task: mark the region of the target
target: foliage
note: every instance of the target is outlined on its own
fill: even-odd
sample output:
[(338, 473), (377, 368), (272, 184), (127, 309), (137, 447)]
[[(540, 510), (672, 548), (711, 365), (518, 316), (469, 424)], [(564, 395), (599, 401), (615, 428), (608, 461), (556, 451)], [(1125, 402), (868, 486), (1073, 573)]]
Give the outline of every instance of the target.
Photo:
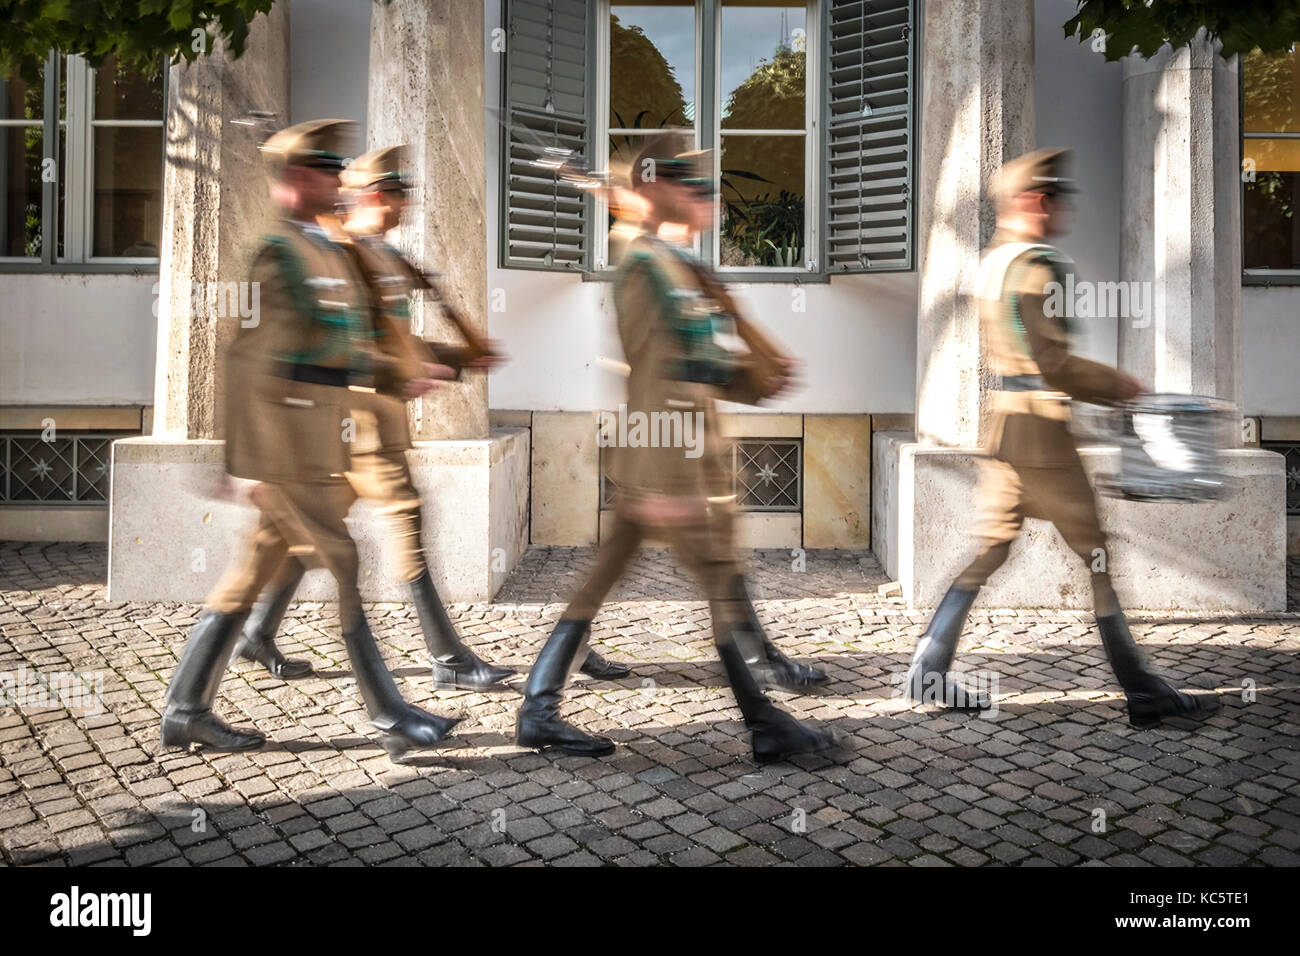
[[(1109, 60), (1116, 60), (1135, 51), (1146, 57), (1152, 56), (1167, 42), (1176, 47), (1188, 44), (1203, 27), (1210, 39), (1222, 42), (1221, 54), (1227, 58), (1256, 49), (1271, 53), (1283, 52), (1300, 39), (1300, 0), (1078, 0), (1078, 13), (1064, 25), (1065, 36), (1078, 36), (1081, 42), (1090, 42)], [(1105, 35), (1104, 47), (1096, 47), (1097, 30)]]
[(20, 75), (29, 82), (36, 82), (49, 49), (85, 55), (90, 64), (97, 67), (110, 55), (129, 68), (148, 75), (156, 75), (163, 61), (192, 61), (212, 48), (214, 37), (221, 36), (231, 57), (243, 55), (252, 18), (271, 9), (276, 0), (0, 0), (0, 17), (6, 25), (0, 36), (0, 75)]
[[(672, 67), (638, 25), (623, 26), (616, 15), (611, 15), (610, 60), (617, 68), (611, 71), (622, 80), (610, 82), (610, 124), (616, 128), (653, 130), (691, 125), (684, 93)], [(626, 135), (611, 138), (610, 151), (612, 165), (628, 164), (645, 143), (644, 136)]]

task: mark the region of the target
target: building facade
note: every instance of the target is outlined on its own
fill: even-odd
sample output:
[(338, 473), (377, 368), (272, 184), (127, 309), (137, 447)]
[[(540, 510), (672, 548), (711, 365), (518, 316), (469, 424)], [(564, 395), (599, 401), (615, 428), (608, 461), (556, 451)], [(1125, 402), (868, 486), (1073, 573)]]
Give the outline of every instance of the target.
[[(0, 538), (109, 540), (112, 597), (198, 600), (221, 570), (247, 513), (220, 496), (219, 362), (229, 285), (240, 283), (267, 212), (248, 112), (268, 111), (289, 122), (333, 114), (358, 120), (368, 146), (410, 143), (419, 214), (403, 227), (399, 244), (441, 273), (462, 308), (503, 344), (512, 361), (496, 373), (421, 401), (413, 410), (416, 473), (431, 505), (430, 561), (450, 600), (489, 598), (527, 545), (595, 545), (612, 489), (602, 476), (600, 412), (617, 409), (621, 388), (612, 319), (608, 215), (598, 199), (539, 169), (535, 159), (560, 146), (599, 169), (626, 163), (645, 134), (661, 126), (687, 126), (716, 153), (723, 211), (699, 251), (731, 276), (740, 301), (802, 364), (802, 388), (765, 408), (728, 410), (743, 543), (755, 547), (872, 549), (914, 604), (930, 604), (965, 557), (978, 431), (988, 389), (970, 287), (994, 218), (983, 191), (1001, 161), (1043, 144), (1073, 148), (1081, 193), (1063, 246), (1090, 282), (1124, 285), (1134, 296), (1079, 316), (1078, 348), (1090, 357), (1121, 364), (1160, 391), (1213, 395), (1234, 402), (1244, 418), (1243, 447), (1228, 454), (1235, 495), (1220, 503), (1183, 506), (1104, 501), (1121, 594), (1132, 606), (1265, 609), (1284, 606), (1285, 552), (1300, 549), (1300, 396), (1286, 359), (1300, 348), (1300, 248), (1291, 211), (1300, 97), (1294, 58), (1225, 62), (1205, 46), (1106, 64), (1097, 44), (1063, 36), (1070, 0), (875, 0), (618, 2), (614, 0), (281, 0), (235, 64), (218, 51), (145, 90), (65, 59), (50, 68), (41, 103), (67, 88), (67, 117), (31, 112), (32, 93), (7, 86), (7, 209), (37, 206), (36, 217), (7, 215), (0, 283), (0, 440), (4, 446)], [(1033, 529), (984, 597), (995, 605), (1085, 606), (1086, 574), (1049, 529)], [(370, 596), (395, 598), (373, 520), (362, 509), (356, 521)], [(66, 171), (54, 184), (31, 178), (32, 156)], [(1088, 451), (1089, 468), (1114, 468), (1113, 451)], [(427, 305), (415, 321), (431, 332), (439, 317)]]

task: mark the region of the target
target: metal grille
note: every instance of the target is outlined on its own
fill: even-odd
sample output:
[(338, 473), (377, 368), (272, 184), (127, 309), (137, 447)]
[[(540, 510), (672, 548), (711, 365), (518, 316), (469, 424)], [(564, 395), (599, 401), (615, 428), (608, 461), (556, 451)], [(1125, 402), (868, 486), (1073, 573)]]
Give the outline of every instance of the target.
[[(802, 507), (802, 439), (764, 439), (746, 438), (730, 442), (726, 453), (731, 463), (732, 488), (737, 497), (738, 510), (752, 512), (800, 512)], [(608, 476), (605, 451), (601, 449), (601, 508), (613, 507), (618, 484)]]
[(1285, 467), (1286, 513), (1290, 515), (1300, 515), (1300, 442), (1263, 441), (1260, 447), (1284, 455)]
[(108, 504), (109, 468), (112, 441), (132, 433), (58, 433), (49, 441), (39, 431), (0, 433), (0, 504)]

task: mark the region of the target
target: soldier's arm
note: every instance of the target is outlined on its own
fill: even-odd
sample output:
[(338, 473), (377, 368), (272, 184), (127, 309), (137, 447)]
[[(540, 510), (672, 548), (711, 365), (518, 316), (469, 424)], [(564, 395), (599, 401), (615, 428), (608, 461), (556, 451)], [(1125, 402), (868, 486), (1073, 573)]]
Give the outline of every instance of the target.
[(1122, 398), (1124, 393), (1123, 377), (1117, 368), (1070, 353), (1067, 328), (1060, 316), (1049, 314), (1049, 284), (1057, 280), (1050, 266), (1039, 263), (1031, 266), (1020, 284), (1019, 311), (1027, 339), (1027, 343), (1045, 381), (1050, 388), (1064, 392), (1076, 400), (1085, 402), (1108, 401)]

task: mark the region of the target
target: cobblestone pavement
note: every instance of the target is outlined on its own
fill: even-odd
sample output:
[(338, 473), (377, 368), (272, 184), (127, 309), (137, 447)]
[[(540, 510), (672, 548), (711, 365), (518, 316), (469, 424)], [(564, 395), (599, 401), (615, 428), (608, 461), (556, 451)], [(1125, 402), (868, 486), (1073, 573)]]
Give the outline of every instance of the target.
[[(884, 578), (873, 558), (840, 552), (808, 552), (805, 572), (793, 573), (787, 551), (750, 555), (759, 614), (788, 653), (817, 661), (834, 679), (822, 696), (774, 695), (800, 718), (832, 723), (846, 738), (834, 754), (757, 768), (710, 643), (707, 608), (663, 552), (648, 551), (596, 624), (594, 639), (601, 652), (634, 666), (634, 677), (618, 682), (576, 681), (564, 712), (582, 727), (614, 736), (618, 753), (604, 760), (535, 754), (511, 741), (520, 682), (497, 694), (432, 691), (411, 605), (372, 605), (369, 617), (408, 698), (441, 714), (462, 713), (456, 746), (395, 765), (378, 746), (355, 693), (332, 606), (298, 603), (286, 617), (283, 647), (316, 663), (316, 677), (287, 685), (246, 662), (232, 667), (217, 707), (223, 717), (270, 733), (268, 747), (247, 756), (159, 751), (158, 723), (165, 687), (197, 606), (106, 602), (103, 546), (0, 544), (0, 672), (103, 674), (101, 714), (27, 705), (0, 709), (0, 844), (5, 862), (16, 864), (717, 864), (1275, 864), (1300, 864), (1300, 693), (1300, 613), (1234, 618), (1133, 615), (1134, 628), (1159, 669), (1182, 684), (1225, 690), (1225, 710), (1201, 728), (1130, 729), (1088, 615), (1064, 612), (975, 612), (959, 659), (970, 669), (997, 673), (997, 719), (952, 716), (902, 705), (890, 680), (906, 663), (926, 617), (876, 593)], [(468, 640), (485, 658), (526, 670), (559, 613), (569, 587), (594, 559), (589, 549), (532, 549), (494, 604), (451, 607)]]

